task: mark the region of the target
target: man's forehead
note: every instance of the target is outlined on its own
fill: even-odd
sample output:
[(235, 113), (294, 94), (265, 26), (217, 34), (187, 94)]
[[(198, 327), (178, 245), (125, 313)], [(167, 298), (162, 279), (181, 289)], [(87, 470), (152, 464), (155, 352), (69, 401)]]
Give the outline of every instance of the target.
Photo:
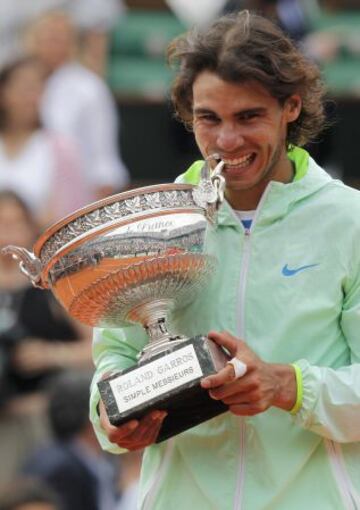
[(235, 95), (240, 94), (245, 92), (249, 94), (250, 93), (255, 96), (265, 96), (272, 97), (267, 88), (258, 81), (254, 79), (243, 79), (236, 81), (227, 80), (223, 78), (215, 72), (205, 70), (197, 75), (193, 83), (193, 91), (203, 90), (210, 89), (208, 90), (225, 89), (230, 92), (234, 92)]
[(252, 80), (236, 83), (224, 80), (217, 74), (208, 72), (199, 74), (193, 85), (193, 105), (194, 109), (204, 108), (211, 109), (215, 107), (231, 108), (237, 110), (260, 108), (266, 108), (271, 103), (276, 101), (266, 88), (256, 81)]

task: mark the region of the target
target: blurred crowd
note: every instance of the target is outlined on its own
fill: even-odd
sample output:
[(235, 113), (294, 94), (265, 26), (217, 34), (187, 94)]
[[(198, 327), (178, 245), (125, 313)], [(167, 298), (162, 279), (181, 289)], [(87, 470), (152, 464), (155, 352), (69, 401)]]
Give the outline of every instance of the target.
[[(32, 250), (33, 243), (44, 229), (68, 214), (90, 202), (123, 190), (129, 185), (130, 177), (118, 147), (119, 121), (115, 100), (103, 76), (106, 63), (107, 39), (112, 20), (123, 12), (121, 1), (79, 1), (65, 2), (45, 0), (36, 2), (1, 2), (0, 53), (0, 247), (15, 245)], [(50, 292), (33, 287), (19, 270), (18, 263), (10, 257), (0, 256), (0, 448), (2, 456), (0, 467), (0, 509), (31, 508), (70, 510), (117, 510), (127, 498), (129, 510), (139, 471), (140, 453), (126, 456), (120, 461), (108, 457), (100, 450), (88, 418), (88, 396), (92, 371), (91, 348), (91, 329), (71, 319)]]
[[(131, 169), (127, 168), (119, 146), (120, 117), (114, 94), (105, 80), (111, 32), (119, 17), (125, 16), (132, 3), (118, 0), (37, 0), (33, 2), (2, 0), (0, 10), (0, 246), (17, 245), (31, 250), (34, 242), (44, 228), (90, 202), (127, 189), (132, 183)], [(63, 310), (50, 292), (31, 287), (26, 277), (19, 271), (18, 263), (9, 257), (0, 256), (0, 448), (2, 461), (0, 465), (0, 510), (23, 510), (28, 507), (46, 510), (133, 510), (135, 504), (141, 452), (124, 454), (119, 458), (109, 457), (100, 450), (88, 420), (88, 392), (92, 370), (91, 329), (72, 320)], [(313, 0), (220, 0), (216, 9), (206, 10), (208, 17), (247, 8), (256, 10), (276, 20), (303, 47), (304, 51), (321, 65), (334, 59), (344, 50), (344, 44), (359, 57), (360, 42), (337, 37), (325, 30), (314, 31), (311, 22), (321, 9), (335, 14), (348, 10), (360, 10), (359, 1)], [(158, 3), (160, 8), (169, 9), (186, 24), (204, 24), (205, 0), (171, 0)], [(341, 176), (339, 165), (335, 170)]]

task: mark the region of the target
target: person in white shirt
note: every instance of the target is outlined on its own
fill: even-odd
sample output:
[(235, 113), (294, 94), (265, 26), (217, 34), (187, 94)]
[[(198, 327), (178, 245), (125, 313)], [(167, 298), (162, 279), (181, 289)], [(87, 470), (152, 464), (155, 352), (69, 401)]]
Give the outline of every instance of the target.
[(33, 213), (39, 225), (44, 226), (58, 220), (62, 217), (87, 204), (91, 195), (82, 174), (80, 159), (75, 146), (70, 140), (44, 129), (39, 118), (39, 110), (44, 81), (44, 73), (42, 67), (36, 59), (23, 57), (4, 67), (0, 73), (0, 190), (11, 190), (20, 196)]
[(94, 200), (124, 189), (129, 183), (129, 173), (119, 153), (118, 140), (118, 116), (114, 99), (106, 83), (94, 73), (75, 60), (76, 50), (76, 34), (69, 17), (61, 12), (52, 12), (39, 18), (29, 30), (28, 39), (29, 50), (41, 60), (49, 74), (42, 103), (42, 117), (45, 125), (56, 132), (66, 134), (76, 142), (82, 156), (88, 180), (93, 192)]

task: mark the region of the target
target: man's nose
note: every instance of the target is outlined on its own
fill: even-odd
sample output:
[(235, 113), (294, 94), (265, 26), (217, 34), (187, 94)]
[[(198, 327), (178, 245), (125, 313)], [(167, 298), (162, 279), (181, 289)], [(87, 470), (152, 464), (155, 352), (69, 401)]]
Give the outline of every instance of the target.
[(233, 124), (224, 125), (220, 126), (217, 138), (217, 145), (218, 149), (227, 152), (231, 152), (242, 146), (244, 142), (244, 138), (242, 133), (238, 126), (234, 126)]

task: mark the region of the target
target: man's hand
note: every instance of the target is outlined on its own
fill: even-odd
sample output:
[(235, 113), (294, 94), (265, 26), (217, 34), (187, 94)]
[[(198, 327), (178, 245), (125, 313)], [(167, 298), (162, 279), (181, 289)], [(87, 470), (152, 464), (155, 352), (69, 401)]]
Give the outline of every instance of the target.
[(162, 425), (163, 421), (167, 414), (166, 411), (155, 410), (145, 416), (140, 420), (131, 420), (124, 424), (117, 427), (112, 425), (109, 421), (103, 402), (100, 401), (99, 409), (100, 411), (100, 422), (110, 442), (114, 443), (121, 447), (132, 451), (142, 449), (154, 443), (155, 442)]
[(238, 339), (227, 332), (209, 332), (208, 337), (219, 345), (225, 347), (230, 353), (232, 357), (236, 357), (246, 364), (247, 370), (244, 376), (236, 379), (234, 368), (231, 364), (227, 365), (216, 374), (204, 378), (201, 382), (202, 387), (209, 390), (210, 396), (217, 400), (221, 400), (228, 405), (231, 412), (237, 415), (251, 416), (263, 412), (273, 405), (285, 410), (290, 410), (295, 404), (297, 393), (295, 371), (291, 365), (286, 365), (267, 363), (261, 360), (247, 345), (244, 341)]

